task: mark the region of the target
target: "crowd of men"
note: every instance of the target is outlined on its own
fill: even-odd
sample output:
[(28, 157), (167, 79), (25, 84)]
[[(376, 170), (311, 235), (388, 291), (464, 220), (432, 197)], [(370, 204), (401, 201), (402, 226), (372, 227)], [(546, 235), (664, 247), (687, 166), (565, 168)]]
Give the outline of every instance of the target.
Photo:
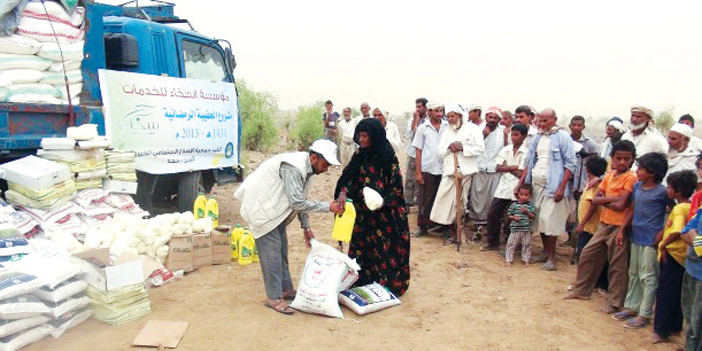
[[(362, 118), (377, 118), (386, 129), (387, 137), (397, 152), (402, 151), (408, 155), (404, 174), (406, 204), (417, 207), (417, 229), (412, 236), (423, 236), (433, 231), (446, 234), (446, 243), (455, 243), (459, 238), (454, 225), (460, 219), (459, 212), (465, 212), (466, 221), (474, 225), (471, 240), (480, 241), (486, 236), (480, 251), (499, 251), (506, 259), (506, 264), (511, 265), (515, 248), (521, 246), (524, 264), (540, 262), (545, 271), (557, 270), (556, 250), (559, 235), (580, 236), (573, 262), (582, 254), (576, 285), (569, 298), (587, 298), (600, 277), (609, 275), (609, 299), (604, 312), (617, 313), (615, 319), (626, 320), (626, 328), (646, 327), (651, 317), (652, 296), (650, 267), (658, 266), (659, 244), (669, 245), (684, 238), (681, 227), (674, 237), (663, 236), (664, 220), (676, 204), (689, 203), (692, 191), (702, 189), (702, 179), (698, 171), (698, 159), (702, 150), (702, 140), (694, 136), (694, 117), (684, 114), (664, 135), (655, 125), (653, 111), (641, 105), (631, 108), (628, 129), (623, 119), (613, 116), (606, 124), (606, 138), (599, 142), (586, 135), (586, 118), (577, 115), (570, 118), (567, 130), (559, 126), (556, 111), (547, 107), (540, 112), (528, 105), (518, 106), (512, 113), (493, 106), (485, 110), (476, 105), (430, 103), (423, 97), (415, 100), (416, 109), (405, 130), (409, 143), (403, 149), (397, 128), (384, 109), (363, 103), (360, 116), (352, 117), (351, 108), (344, 108), (342, 117), (334, 115), (332, 102), (328, 100), (323, 118), (327, 137), (339, 143), (342, 167), (348, 162), (356, 147), (353, 140), (355, 124)], [(701, 306), (696, 304), (687, 338), (696, 347), (700, 345)], [(659, 225), (661, 230), (641, 244), (630, 228), (641, 227), (645, 221), (657, 221), (642, 232)], [(680, 327), (669, 321), (669, 327), (654, 327), (655, 342), (663, 341)], [(663, 209), (653, 214), (650, 189), (663, 189)], [(544, 250), (539, 257), (530, 257), (531, 232), (538, 233)], [(660, 301), (677, 294), (677, 300), (667, 305), (681, 307), (679, 287), (671, 289), (668, 282)], [(623, 247), (621, 236), (631, 238), (631, 260), (628, 247), (624, 252), (611, 246)], [(692, 219), (700, 206), (694, 199), (686, 213)], [(684, 231), (695, 233), (695, 223), (687, 218), (681, 225), (688, 224)], [(509, 231), (526, 233), (516, 241)], [(702, 282), (697, 297), (691, 297), (695, 301), (702, 301)], [(695, 278), (694, 282), (702, 281), (702, 269)], [(639, 301), (631, 302), (629, 297), (639, 294)], [(661, 274), (661, 278), (671, 280), (670, 273)], [(506, 250), (500, 251), (501, 243), (507, 241)], [(668, 320), (683, 319), (669, 315)]]

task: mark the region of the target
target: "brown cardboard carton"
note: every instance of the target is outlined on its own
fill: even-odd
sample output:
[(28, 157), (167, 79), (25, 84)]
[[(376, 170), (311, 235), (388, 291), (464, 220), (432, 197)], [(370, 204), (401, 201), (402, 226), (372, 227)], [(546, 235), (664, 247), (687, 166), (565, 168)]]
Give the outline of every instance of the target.
[(220, 226), (211, 231), (212, 251), (212, 264), (226, 264), (230, 263), (231, 259), (231, 226)]
[(169, 242), (169, 253), (166, 259), (166, 268), (172, 271), (182, 270), (189, 272), (194, 269), (193, 262), (194, 257), (193, 244), (193, 235), (191, 234), (172, 236)]
[(197, 268), (208, 265), (212, 265), (212, 248), (211, 237), (210, 233), (204, 233), (202, 234), (193, 234), (193, 267)]

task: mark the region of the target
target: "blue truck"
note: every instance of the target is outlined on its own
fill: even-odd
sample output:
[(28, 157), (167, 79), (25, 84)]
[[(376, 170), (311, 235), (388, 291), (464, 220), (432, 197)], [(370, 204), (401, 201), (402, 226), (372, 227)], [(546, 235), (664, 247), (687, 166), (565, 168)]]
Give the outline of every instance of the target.
[[(5, 162), (36, 153), (42, 138), (65, 136), (67, 127), (85, 124), (97, 124), (100, 135), (105, 135), (105, 119), (98, 72), (102, 69), (133, 72), (161, 76), (202, 79), (217, 82), (235, 83), (233, 72), (236, 64), (230, 45), (226, 40), (210, 38), (195, 31), (189, 22), (174, 15), (174, 4), (159, 1), (149, 6), (139, 6), (137, 1), (117, 6), (98, 3), (91, 0), (83, 0), (80, 5), (85, 7), (85, 36), (84, 57), (81, 69), (84, 80), (79, 104), (73, 106), (20, 103), (0, 103), (0, 162)], [(158, 175), (137, 171), (138, 189), (134, 199), (145, 209), (152, 213), (192, 210), (193, 203), (198, 193), (210, 191), (214, 184), (228, 183), (240, 178), (240, 170), (238, 166)], [(191, 69), (202, 62), (202, 56), (221, 69)], [(241, 116), (238, 112), (238, 131), (236, 139), (231, 141), (239, 150), (241, 129)], [(238, 98), (231, 102), (238, 105)]]

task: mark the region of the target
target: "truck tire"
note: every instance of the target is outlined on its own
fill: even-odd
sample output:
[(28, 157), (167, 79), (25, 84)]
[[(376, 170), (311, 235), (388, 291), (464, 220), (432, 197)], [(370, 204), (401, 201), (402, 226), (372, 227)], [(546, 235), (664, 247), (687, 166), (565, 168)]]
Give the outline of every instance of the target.
[(184, 173), (179, 182), (177, 198), (177, 210), (180, 212), (192, 211), (193, 209), (194, 202), (199, 193), (205, 193), (202, 181), (202, 175), (200, 171), (190, 172)]

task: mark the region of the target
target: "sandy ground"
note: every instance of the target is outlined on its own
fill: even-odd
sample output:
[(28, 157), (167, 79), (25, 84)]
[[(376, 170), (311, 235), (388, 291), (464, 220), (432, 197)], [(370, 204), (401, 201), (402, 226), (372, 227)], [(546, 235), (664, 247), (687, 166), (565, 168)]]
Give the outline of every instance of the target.
[[(206, 267), (186, 275), (183, 280), (149, 291), (153, 312), (139, 320), (115, 328), (93, 319), (67, 332), (59, 339), (48, 338), (31, 346), (27, 350), (132, 350), (131, 342), (147, 320), (183, 320), (191, 323), (177, 350), (232, 350), (242, 348), (252, 350), (347, 350), (362, 347), (389, 350), (618, 350), (672, 350), (680, 343), (653, 345), (649, 343), (650, 330), (628, 330), (608, 316), (595, 311), (605, 300), (596, 293), (590, 301), (566, 301), (562, 299), (575, 274), (575, 267), (568, 263), (572, 248), (559, 247), (559, 271), (545, 272), (538, 265), (503, 267), (503, 260), (494, 252), (479, 252), (476, 244), (467, 244), (459, 254), (454, 246), (443, 246), (441, 237), (412, 238), (411, 263), (411, 284), (400, 306), (365, 316), (358, 316), (344, 307), (345, 319), (335, 319), (298, 312), (289, 317), (263, 307), (264, 289), (259, 265), (241, 266), (236, 263)], [(288, 228), (290, 243), (290, 265), (293, 278), (297, 283), (303, 267), (307, 251), (299, 225), (296, 220)], [(237, 184), (216, 188), (223, 223), (240, 222), (237, 203), (230, 198)], [(341, 170), (335, 169), (328, 173), (315, 177), (310, 199), (329, 200)], [(311, 214), (312, 227), (318, 239), (331, 244), (332, 215), (328, 214)], [(252, 153), (249, 157), (252, 166), (266, 157)], [(415, 228), (416, 214), (413, 208), (410, 218), (411, 228)], [(540, 243), (535, 240), (535, 255), (541, 252)]]

